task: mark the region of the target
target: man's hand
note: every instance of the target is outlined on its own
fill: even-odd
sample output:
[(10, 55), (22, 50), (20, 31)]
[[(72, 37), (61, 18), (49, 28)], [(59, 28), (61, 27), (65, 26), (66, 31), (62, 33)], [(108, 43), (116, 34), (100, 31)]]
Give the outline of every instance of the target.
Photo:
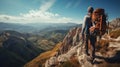
[(90, 32), (94, 32), (95, 28), (94, 26), (93, 26), (89, 28)]

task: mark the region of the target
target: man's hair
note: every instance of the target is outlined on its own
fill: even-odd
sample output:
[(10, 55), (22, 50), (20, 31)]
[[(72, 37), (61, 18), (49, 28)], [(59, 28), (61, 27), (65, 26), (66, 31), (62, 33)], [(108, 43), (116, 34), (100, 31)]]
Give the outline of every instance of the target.
[(88, 9), (87, 9), (89, 13), (92, 13), (94, 9), (92, 8), (94, 7), (89, 6)]

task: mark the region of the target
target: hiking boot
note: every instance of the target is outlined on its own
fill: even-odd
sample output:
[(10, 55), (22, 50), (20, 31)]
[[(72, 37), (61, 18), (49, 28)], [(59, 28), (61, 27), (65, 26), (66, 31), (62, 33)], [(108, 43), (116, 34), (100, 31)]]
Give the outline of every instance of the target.
[(93, 57), (91, 57), (91, 63), (94, 64), (95, 60), (95, 58)]
[(88, 56), (90, 56), (90, 54), (88, 53), (85, 54)]
[(91, 63), (94, 64), (95, 60), (95, 57), (89, 56), (87, 56), (87, 60)]
[(91, 55), (87, 52), (84, 53), (88, 56), (89, 56)]

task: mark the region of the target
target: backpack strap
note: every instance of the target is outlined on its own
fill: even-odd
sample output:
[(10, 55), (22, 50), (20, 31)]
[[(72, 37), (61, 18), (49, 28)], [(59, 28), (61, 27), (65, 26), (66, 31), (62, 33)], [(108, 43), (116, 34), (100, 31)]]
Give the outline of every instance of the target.
[(101, 14), (100, 19), (101, 19), (100, 22), (100, 27), (99, 29), (101, 32), (102, 28), (102, 21), (103, 17), (102, 19), (103, 16)]
[(101, 19), (100, 21), (100, 25), (99, 32), (100, 30), (100, 35), (102, 35), (102, 25), (103, 15), (101, 15), (100, 18)]
[(95, 22), (92, 22), (92, 26), (96, 27), (94, 26), (96, 25)]

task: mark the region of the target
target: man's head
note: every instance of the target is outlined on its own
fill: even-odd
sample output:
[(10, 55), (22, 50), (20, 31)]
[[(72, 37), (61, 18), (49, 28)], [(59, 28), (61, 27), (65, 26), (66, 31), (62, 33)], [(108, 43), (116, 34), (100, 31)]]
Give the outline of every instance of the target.
[(87, 10), (89, 12), (87, 13), (92, 13), (94, 9), (92, 8), (94, 7), (89, 6)]

